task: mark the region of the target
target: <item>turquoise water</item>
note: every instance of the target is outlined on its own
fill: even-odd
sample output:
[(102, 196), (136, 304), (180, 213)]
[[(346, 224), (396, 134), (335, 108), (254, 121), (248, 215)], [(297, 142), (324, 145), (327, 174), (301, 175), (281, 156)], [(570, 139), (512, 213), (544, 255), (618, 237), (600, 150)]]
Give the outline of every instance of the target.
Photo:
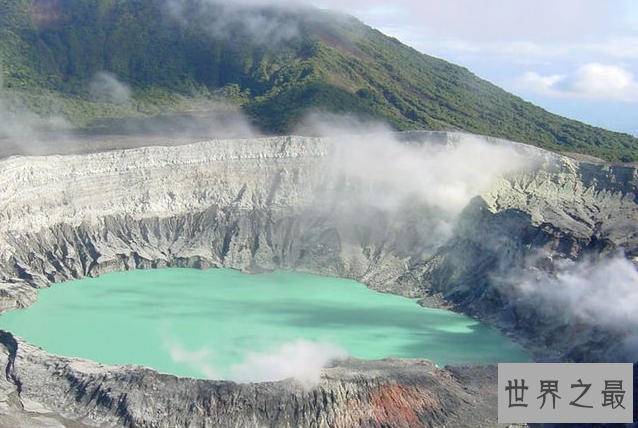
[(0, 326), (55, 354), (87, 358), (104, 363), (134, 363), (181, 376), (255, 380), (284, 377), (291, 366), (323, 365), (331, 358), (345, 353), (362, 359), (399, 358), (428, 358), (440, 365), (446, 364), (529, 361), (529, 357), (504, 335), (467, 317), (447, 311), (423, 308), (412, 299), (375, 292), (356, 281), (290, 272), (280, 272), (252, 275), (226, 269), (168, 269), (126, 271), (59, 284), (40, 291), (38, 301), (29, 308), (9, 312), (0, 316)]

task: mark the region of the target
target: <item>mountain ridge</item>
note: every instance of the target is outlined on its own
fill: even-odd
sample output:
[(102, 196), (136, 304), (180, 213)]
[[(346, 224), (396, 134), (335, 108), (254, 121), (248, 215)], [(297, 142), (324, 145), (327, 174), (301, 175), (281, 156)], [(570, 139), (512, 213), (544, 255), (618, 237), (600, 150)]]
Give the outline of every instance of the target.
[[(0, 0), (0, 64), (4, 73), (3, 90), (6, 97), (44, 117), (59, 115), (72, 124), (96, 133), (106, 131), (113, 119), (154, 116), (162, 113), (207, 111), (213, 102), (224, 100), (241, 108), (257, 126), (269, 133), (288, 133), (311, 111), (318, 110), (382, 120), (398, 130), (460, 130), (524, 142), (555, 151), (569, 151), (624, 162), (638, 160), (638, 139), (630, 135), (609, 131), (555, 115), (493, 85), (460, 66), (421, 53), (347, 15), (318, 9), (220, 5), (196, 0)], [(121, 88), (125, 98), (99, 97), (91, 89), (98, 73), (108, 72), (107, 89)]]

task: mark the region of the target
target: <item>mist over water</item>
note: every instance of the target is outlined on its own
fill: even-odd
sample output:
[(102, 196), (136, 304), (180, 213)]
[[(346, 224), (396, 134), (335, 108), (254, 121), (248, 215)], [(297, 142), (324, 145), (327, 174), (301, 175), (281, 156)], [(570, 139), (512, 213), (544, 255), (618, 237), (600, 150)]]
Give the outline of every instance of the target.
[(350, 356), (366, 359), (395, 358), (429, 358), (440, 365), (468, 363), (528, 361), (527, 355), (506, 337), (468, 317), (441, 310), (422, 308), (412, 299), (374, 292), (356, 281), (289, 272), (251, 275), (232, 270), (161, 269), (157, 270), (122, 272), (55, 285), (50, 289), (41, 290), (38, 301), (28, 309), (9, 312), (0, 316), (0, 326), (53, 353), (87, 358), (104, 363), (135, 363), (178, 375), (205, 378), (230, 379), (242, 382), (274, 380), (293, 377), (306, 385), (318, 382), (321, 368), (336, 360)]

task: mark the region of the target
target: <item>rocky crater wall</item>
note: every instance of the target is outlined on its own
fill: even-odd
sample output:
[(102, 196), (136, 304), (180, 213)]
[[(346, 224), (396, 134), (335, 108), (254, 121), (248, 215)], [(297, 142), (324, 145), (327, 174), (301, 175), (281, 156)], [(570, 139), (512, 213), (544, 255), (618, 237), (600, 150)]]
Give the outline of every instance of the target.
[[(276, 269), (290, 269), (357, 279), (376, 289), (416, 297), (434, 296), (457, 309), (501, 324), (502, 328), (534, 337), (534, 308), (513, 312), (507, 291), (495, 288), (493, 278), (501, 269), (525, 268), (530, 258), (542, 250), (543, 270), (551, 270), (555, 260), (606, 256), (621, 248), (631, 260), (638, 256), (637, 172), (633, 167), (584, 164), (565, 157), (518, 144), (533, 166), (497, 179), (467, 203), (444, 242), (433, 242), (431, 219), (439, 214), (416, 197), (398, 209), (384, 210), (363, 197), (368, 183), (335, 167), (330, 152), (338, 141), (298, 137), (277, 137), (251, 140), (219, 140), (174, 147), (148, 147), (80, 155), (29, 157), (16, 156), (0, 161), (0, 176), (4, 185), (0, 192), (0, 289), (3, 309), (30, 304), (39, 286), (116, 270), (169, 266), (226, 267), (253, 272)], [(435, 133), (437, 144), (455, 145), (464, 134)], [(491, 144), (516, 145), (502, 140), (490, 140)], [(569, 352), (569, 343), (556, 351)]]
[[(500, 140), (488, 139), (491, 144), (512, 146), (531, 160), (527, 168), (497, 178), (467, 203), (446, 234), (434, 233), (433, 220), (442, 214), (416, 197), (391, 210), (369, 203), (368, 182), (334, 167), (330, 153), (339, 141), (299, 137), (276, 137), (251, 140), (211, 141), (175, 147), (147, 147), (78, 155), (30, 157), (15, 156), (0, 161), (0, 309), (28, 306), (37, 298), (37, 289), (57, 282), (119, 270), (168, 266), (227, 267), (253, 272), (277, 269), (290, 269), (356, 279), (378, 290), (422, 298), (423, 304), (449, 307), (478, 317), (510, 333), (540, 360), (613, 361), (631, 359), (617, 350), (619, 334), (591, 324), (549, 316), (503, 285), (504, 269), (536, 269), (551, 273), (560, 260), (603, 259), (621, 251), (635, 263), (638, 256), (638, 175), (634, 167), (581, 163), (563, 156)], [(145, 407), (150, 412), (169, 407), (163, 400), (196, 406), (183, 415), (217, 423), (232, 414), (230, 400), (240, 400), (252, 409), (241, 418), (268, 418), (273, 426), (349, 426), (353, 421), (335, 422), (343, 408), (353, 394), (364, 394), (366, 403), (395, 399), (378, 382), (393, 378), (390, 388), (408, 388), (407, 397), (418, 397), (419, 403), (395, 403), (383, 412), (435, 407), (402, 372), (414, 363), (390, 362), (374, 366), (373, 385), (360, 389), (352, 364), (325, 373), (322, 397), (293, 393), (294, 407), (268, 401), (288, 387), (279, 384), (244, 387), (228, 384), (181, 380), (134, 368), (95, 369), (74, 371), (74, 362), (50, 356), (6, 334), (3, 340), (7, 378), (4, 405), (12, 408), (33, 401), (64, 418), (130, 426), (190, 426), (184, 421), (159, 422), (167, 415), (134, 413)], [(464, 412), (462, 405), (445, 405), (439, 410), (406, 415), (424, 424), (444, 422)], [(421, 134), (408, 145), (433, 138), (452, 149), (464, 135), (452, 133)], [(62, 403), (56, 387), (75, 395), (75, 404)], [(314, 423), (289, 418), (310, 417), (305, 412), (315, 412)], [(31, 368), (44, 371), (42, 376), (29, 375)], [(170, 385), (171, 393), (158, 393), (152, 392)], [(485, 372), (464, 379), (488, 378)]]

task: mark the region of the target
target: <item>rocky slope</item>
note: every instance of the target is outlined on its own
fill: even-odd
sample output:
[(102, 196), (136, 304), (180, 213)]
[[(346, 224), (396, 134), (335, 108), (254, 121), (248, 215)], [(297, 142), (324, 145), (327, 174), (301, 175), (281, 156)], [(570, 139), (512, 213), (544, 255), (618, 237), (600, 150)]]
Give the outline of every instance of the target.
[[(490, 144), (512, 147), (533, 161), (525, 168), (495, 179), (465, 206), (444, 242), (432, 239), (431, 212), (417, 202), (399, 210), (386, 210), (362, 197), (367, 188), (366, 181), (337, 169), (331, 157), (336, 141), (297, 137), (277, 137), (251, 140), (213, 141), (175, 147), (149, 147), (85, 154), (32, 157), (13, 156), (0, 161), (0, 294), (2, 310), (29, 305), (36, 297), (37, 288), (56, 282), (118, 270), (167, 266), (227, 267), (256, 272), (273, 269), (290, 269), (357, 279), (376, 289), (422, 298), (425, 304), (446, 305), (479, 317), (510, 332), (540, 359), (609, 361), (630, 359), (617, 349), (618, 334), (593, 325), (551, 317), (499, 282), (503, 268), (553, 270), (560, 259), (605, 258), (621, 248), (634, 262), (638, 254), (637, 172), (634, 167), (589, 164), (492, 138)], [(299, 391), (288, 382), (244, 386), (228, 383), (180, 379), (137, 368), (111, 368), (53, 357), (6, 334), (2, 341), (6, 379), (3, 384), (5, 416), (24, 406), (25, 418), (39, 418), (37, 407), (67, 427), (100, 424), (134, 426), (218, 426), (225, 419), (242, 426), (381, 426), (390, 418), (398, 426), (471, 426), (466, 409), (473, 408), (490, 425), (496, 423), (492, 407), (474, 394), (481, 388), (489, 390), (490, 374), (478, 368), (459, 377), (421, 362), (351, 362), (326, 370), (320, 387), (311, 393)], [(414, 145), (426, 140), (454, 147), (465, 135), (441, 133), (404, 136)]]
[(119, 367), (105, 366), (85, 360), (54, 357), (5, 333), (0, 336), (0, 365), (5, 368), (6, 376), (0, 380), (0, 427), (31, 426), (73, 427), (96, 426), (125, 426), (163, 428), (186, 427), (296, 427), (303, 426), (326, 427), (396, 427), (467, 426), (471, 421), (478, 424), (489, 423), (495, 412), (496, 367), (441, 369), (427, 361), (386, 360), (369, 362), (345, 361), (325, 371), (320, 384), (309, 390), (292, 381), (240, 385), (230, 382), (189, 379), (159, 374), (151, 370), (132, 366)]

